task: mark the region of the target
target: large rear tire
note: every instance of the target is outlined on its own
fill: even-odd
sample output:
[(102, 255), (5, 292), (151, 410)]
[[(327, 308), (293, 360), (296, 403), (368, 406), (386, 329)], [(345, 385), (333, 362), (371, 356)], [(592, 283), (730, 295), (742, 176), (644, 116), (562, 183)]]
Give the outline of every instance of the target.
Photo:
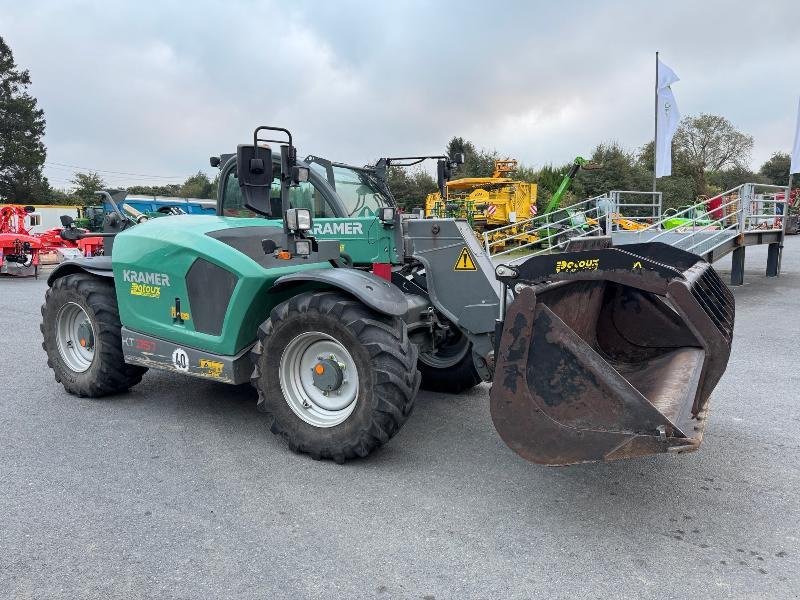
[(267, 414), (272, 432), (282, 437), (293, 451), (307, 453), (316, 459), (330, 458), (340, 463), (355, 457), (364, 457), (394, 436), (409, 416), (421, 377), (416, 369), (417, 349), (408, 339), (405, 323), (400, 319), (378, 314), (351, 297), (337, 292), (304, 292), (276, 306), (258, 331), (258, 341), (253, 349), (254, 371), (252, 381), (259, 394), (258, 407)]
[(83, 397), (95, 398), (125, 391), (140, 382), (146, 368), (124, 363), (121, 341), (121, 326), (113, 283), (89, 274), (78, 273), (65, 276), (56, 280), (46, 293), (45, 302), (41, 310), (43, 319), (40, 328), (43, 335), (42, 347), (47, 354), (49, 367), (53, 370), (56, 381), (62, 383), (67, 392)]

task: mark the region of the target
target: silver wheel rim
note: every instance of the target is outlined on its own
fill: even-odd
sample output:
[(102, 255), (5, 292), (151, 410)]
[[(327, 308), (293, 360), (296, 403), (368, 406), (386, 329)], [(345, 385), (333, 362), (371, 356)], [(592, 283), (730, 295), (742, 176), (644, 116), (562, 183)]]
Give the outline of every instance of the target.
[(469, 340), (465, 336), (461, 335), (456, 342), (451, 345), (442, 346), (436, 353), (424, 352), (419, 352), (419, 360), (424, 364), (433, 368), (442, 369), (451, 367), (457, 364), (462, 360), (469, 350)]
[[(284, 398), (294, 413), (305, 422), (317, 427), (325, 428), (335, 426), (345, 421), (352, 413), (356, 406), (359, 388), (359, 379), (356, 366), (350, 354), (341, 343), (331, 336), (320, 332), (305, 332), (292, 339), (285, 348), (280, 359), (279, 374), (280, 385)], [(320, 360), (331, 360), (337, 362), (344, 378), (339, 388), (330, 392), (326, 392), (314, 385), (313, 370)]]
[[(88, 315), (82, 307), (76, 303), (70, 302), (60, 307), (56, 320), (56, 339), (59, 352), (67, 367), (71, 370), (78, 373), (87, 371), (94, 360), (96, 340), (92, 323)], [(84, 335), (88, 331), (90, 336)]]

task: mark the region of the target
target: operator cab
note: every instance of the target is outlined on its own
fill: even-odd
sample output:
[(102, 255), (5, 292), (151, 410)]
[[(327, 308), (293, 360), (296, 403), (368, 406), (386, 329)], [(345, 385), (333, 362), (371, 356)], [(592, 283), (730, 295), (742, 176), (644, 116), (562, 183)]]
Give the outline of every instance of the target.
[[(379, 181), (366, 169), (340, 164), (311, 156), (305, 161), (298, 161), (299, 165), (310, 169), (308, 181), (301, 182), (289, 190), (290, 208), (308, 208), (314, 218), (355, 217), (379, 216), (381, 207), (394, 206), (394, 202), (387, 190), (382, 189)], [(259, 217), (256, 213), (245, 206), (245, 201), (238, 181), (236, 154), (224, 154), (218, 157), (211, 157), (211, 165), (221, 168), (217, 207), (217, 215), (236, 217)], [(280, 207), (280, 181), (277, 175), (273, 178), (270, 190), (270, 203)], [(273, 173), (279, 173), (280, 157), (273, 154)], [(279, 208), (273, 214), (280, 214)]]
[(339, 216), (348, 217), (369, 217), (379, 215), (381, 207), (395, 207), (396, 203), (384, 181), (377, 176), (374, 168), (366, 167), (358, 167), (341, 163), (336, 163), (310, 154), (306, 159), (312, 171), (325, 178), (341, 200), (345, 213)]

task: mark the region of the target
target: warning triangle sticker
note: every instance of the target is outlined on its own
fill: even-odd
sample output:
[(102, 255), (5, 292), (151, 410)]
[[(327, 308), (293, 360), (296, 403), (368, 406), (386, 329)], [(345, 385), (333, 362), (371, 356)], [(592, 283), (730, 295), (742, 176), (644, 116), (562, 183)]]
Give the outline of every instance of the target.
[(459, 255), (459, 256), (453, 270), (456, 271), (476, 271), (477, 269), (475, 263), (466, 247), (464, 247)]

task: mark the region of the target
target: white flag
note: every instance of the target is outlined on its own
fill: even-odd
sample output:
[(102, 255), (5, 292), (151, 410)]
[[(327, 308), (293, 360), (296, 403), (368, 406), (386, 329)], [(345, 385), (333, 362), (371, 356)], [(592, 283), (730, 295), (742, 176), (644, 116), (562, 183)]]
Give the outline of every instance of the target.
[(793, 148), (791, 158), (790, 173), (800, 173), (800, 100), (798, 103), (798, 113)]
[(680, 114), (670, 85), (680, 80), (671, 68), (665, 65), (659, 60), (658, 65), (657, 112), (656, 118), (657, 142), (655, 150), (655, 176), (659, 177), (671, 175), (671, 162), (672, 156), (671, 149), (672, 139), (678, 128), (680, 120)]

